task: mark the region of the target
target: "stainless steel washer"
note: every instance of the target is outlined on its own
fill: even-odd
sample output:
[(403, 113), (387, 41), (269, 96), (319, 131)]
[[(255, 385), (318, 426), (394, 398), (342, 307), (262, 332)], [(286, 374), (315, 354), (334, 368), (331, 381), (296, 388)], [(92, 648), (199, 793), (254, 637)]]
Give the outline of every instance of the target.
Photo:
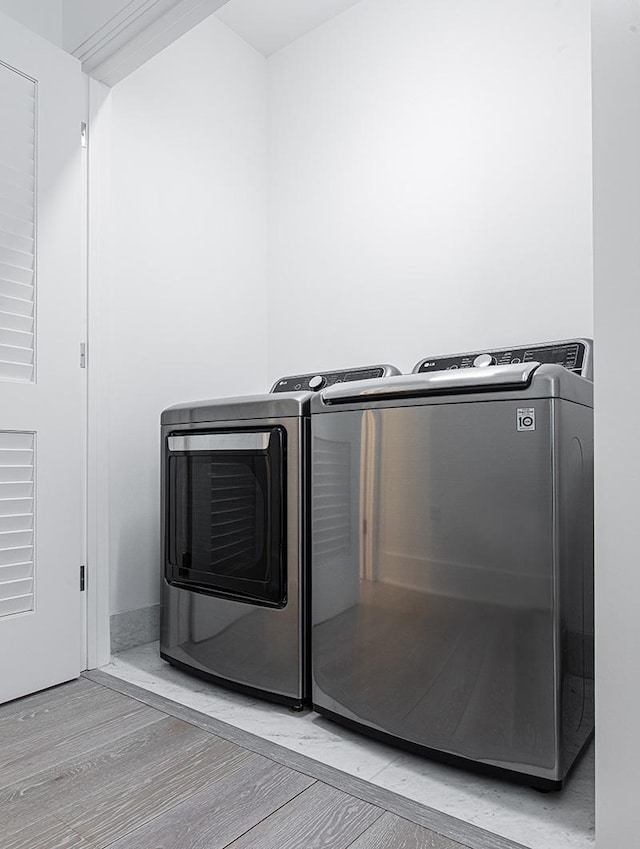
[[(503, 771), (515, 779), (546, 788), (559, 788), (593, 730), (593, 437), (590, 340), (572, 341), (424, 359), (412, 375), (324, 390), (312, 399), (312, 585), (313, 706), (322, 714), (371, 735), (428, 755), (476, 768)], [(333, 525), (323, 516), (327, 501), (345, 505)]]
[(176, 406), (162, 412), (162, 517), (163, 567), (160, 652), (164, 660), (216, 682), (299, 708), (308, 700), (309, 686), (307, 514), (308, 498), (309, 406), (313, 391), (336, 383), (378, 378), (399, 372), (391, 366), (374, 366), (349, 370), (281, 378), (267, 395), (212, 400)]

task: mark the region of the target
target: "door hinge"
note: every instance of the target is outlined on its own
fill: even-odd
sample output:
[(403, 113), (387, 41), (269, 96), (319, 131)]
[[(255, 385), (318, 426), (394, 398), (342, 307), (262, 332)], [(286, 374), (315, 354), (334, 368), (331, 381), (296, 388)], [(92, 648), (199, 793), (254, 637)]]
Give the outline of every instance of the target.
[(83, 563), (80, 567), (80, 590), (81, 592), (85, 591), (86, 584), (85, 577), (85, 566)]
[(86, 368), (86, 343), (81, 341), (80, 346), (80, 368)]
[(81, 147), (85, 149), (87, 148), (87, 122), (81, 122)]

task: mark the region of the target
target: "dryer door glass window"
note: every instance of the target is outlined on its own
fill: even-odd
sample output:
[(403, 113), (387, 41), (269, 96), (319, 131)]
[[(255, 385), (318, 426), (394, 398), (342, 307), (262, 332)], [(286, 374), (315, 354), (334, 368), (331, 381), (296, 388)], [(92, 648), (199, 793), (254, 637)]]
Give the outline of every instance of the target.
[(172, 584), (224, 597), (282, 608), (286, 603), (285, 554), (284, 550), (285, 432), (281, 427), (261, 431), (195, 432), (172, 434), (167, 438), (167, 547), (166, 578)]

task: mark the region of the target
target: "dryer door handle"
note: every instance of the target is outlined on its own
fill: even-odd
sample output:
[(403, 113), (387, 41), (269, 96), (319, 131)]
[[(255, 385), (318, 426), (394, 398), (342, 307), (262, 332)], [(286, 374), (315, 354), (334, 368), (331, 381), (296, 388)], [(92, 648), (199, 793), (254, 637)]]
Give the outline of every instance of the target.
[(266, 451), (271, 437), (271, 431), (266, 432), (202, 433), (168, 437), (168, 450), (172, 452), (209, 452)]

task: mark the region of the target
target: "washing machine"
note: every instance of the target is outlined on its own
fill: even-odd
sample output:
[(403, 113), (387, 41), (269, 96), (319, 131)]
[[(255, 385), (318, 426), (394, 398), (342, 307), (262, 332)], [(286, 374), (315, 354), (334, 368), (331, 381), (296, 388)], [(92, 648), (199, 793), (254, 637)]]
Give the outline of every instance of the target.
[(310, 398), (321, 388), (363, 380), (371, 381), (400, 372), (395, 367), (384, 365), (285, 377), (277, 381), (269, 394), (188, 403), (169, 408), (161, 414), (162, 472), (162, 552), (163, 560), (160, 655), (169, 663), (218, 683), (297, 708), (307, 704), (309, 691), (308, 471)]
[[(422, 359), (411, 375), (323, 389), (311, 401), (312, 475), (312, 702), (316, 711), (349, 727), (430, 757), (506, 776), (543, 789), (559, 789), (593, 731), (593, 413), (592, 344), (587, 338)], [(349, 503), (333, 535), (322, 519), (325, 502)]]

